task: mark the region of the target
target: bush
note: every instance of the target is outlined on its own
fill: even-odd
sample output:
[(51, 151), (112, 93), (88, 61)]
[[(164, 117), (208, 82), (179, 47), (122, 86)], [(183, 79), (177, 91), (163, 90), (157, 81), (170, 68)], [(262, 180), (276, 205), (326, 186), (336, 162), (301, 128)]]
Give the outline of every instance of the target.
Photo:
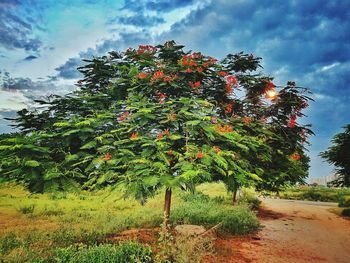
[(346, 208), (342, 211), (342, 215), (348, 217), (350, 217), (350, 208)]
[(231, 234), (244, 234), (252, 232), (258, 229), (259, 225), (258, 219), (257, 219), (255, 214), (247, 206), (238, 206), (234, 207), (221, 204), (209, 198), (202, 197), (194, 197), (190, 201), (186, 201), (179, 207), (174, 208), (171, 215), (171, 220), (178, 225), (180, 223), (202, 225), (208, 227), (212, 227), (222, 222), (221, 230)]
[(341, 196), (339, 199), (339, 201), (338, 206), (341, 207), (350, 207), (350, 196)]
[(238, 200), (238, 204), (245, 205), (247, 205), (250, 209), (255, 210), (257, 210), (259, 207), (261, 203), (261, 202), (257, 197), (255, 191), (250, 189), (242, 189), (241, 192), (242, 193), (239, 199)]
[(26, 214), (32, 214), (34, 212), (35, 206), (36, 205), (31, 204), (33, 205), (25, 205), (18, 208), (20, 209), (18, 209), (21, 213)]
[(13, 249), (19, 247), (21, 244), (21, 242), (19, 241), (14, 233), (11, 233), (7, 234), (0, 239), (0, 255), (3, 255), (7, 253)]
[(90, 263), (94, 262), (103, 263), (115, 262), (122, 263), (128, 263), (135, 262), (150, 263), (154, 262), (154, 256), (152, 250), (148, 247), (142, 245), (136, 242), (124, 242), (117, 245), (107, 244), (96, 246), (86, 247), (88, 246), (72, 247), (61, 249), (56, 250), (56, 261), (64, 263)]

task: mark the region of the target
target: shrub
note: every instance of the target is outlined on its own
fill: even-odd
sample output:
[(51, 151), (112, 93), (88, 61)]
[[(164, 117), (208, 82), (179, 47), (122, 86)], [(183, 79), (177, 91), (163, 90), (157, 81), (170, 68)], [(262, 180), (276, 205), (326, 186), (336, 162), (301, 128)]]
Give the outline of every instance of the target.
[(117, 245), (105, 244), (103, 245), (87, 247), (88, 246), (72, 247), (61, 249), (56, 250), (56, 261), (64, 263), (89, 263), (94, 262), (105, 263), (114, 262), (127, 263), (136, 262), (149, 263), (154, 262), (153, 257), (153, 253), (151, 249), (136, 242), (124, 242)]
[(8, 233), (0, 239), (0, 255), (3, 255), (7, 253), (13, 249), (19, 247), (21, 244), (21, 242), (19, 241), (14, 233)]
[(35, 206), (36, 205), (30, 204), (32, 205), (28, 205), (20, 206), (18, 210), (22, 213), (25, 214), (32, 214), (34, 212)]
[(341, 196), (339, 199), (339, 201), (338, 206), (341, 207), (350, 207), (350, 196)]
[(255, 191), (250, 189), (242, 189), (240, 198), (238, 200), (238, 204), (245, 205), (247, 205), (250, 209), (257, 210), (259, 207), (261, 203), (261, 202), (257, 197)]
[(345, 216), (350, 217), (350, 208), (346, 208), (342, 211), (342, 215)]
[(198, 198), (194, 197), (190, 201), (186, 201), (179, 207), (174, 207), (171, 218), (173, 222), (178, 224), (180, 223), (202, 225), (207, 227), (211, 227), (222, 222), (221, 229), (227, 233), (236, 234), (244, 234), (249, 233), (258, 229), (259, 223), (255, 214), (247, 206), (239, 206), (233, 207), (218, 203), (208, 198), (200, 197)]

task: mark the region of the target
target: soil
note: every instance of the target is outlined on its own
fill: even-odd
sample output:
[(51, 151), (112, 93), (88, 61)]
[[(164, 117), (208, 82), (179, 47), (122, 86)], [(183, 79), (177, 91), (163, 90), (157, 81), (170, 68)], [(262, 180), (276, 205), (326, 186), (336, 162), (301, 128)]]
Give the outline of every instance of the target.
[(316, 262), (346, 263), (350, 261), (350, 221), (333, 214), (329, 210), (337, 206), (335, 203), (329, 203), (305, 201), (298, 201), (274, 199), (265, 199), (263, 202), (263, 208), (259, 210), (258, 215), (263, 226), (262, 230), (255, 235), (244, 237), (222, 237), (217, 239), (215, 244), (216, 254), (204, 260), (208, 263), (232, 262), (239, 263), (251, 262), (264, 263), (293, 263)]

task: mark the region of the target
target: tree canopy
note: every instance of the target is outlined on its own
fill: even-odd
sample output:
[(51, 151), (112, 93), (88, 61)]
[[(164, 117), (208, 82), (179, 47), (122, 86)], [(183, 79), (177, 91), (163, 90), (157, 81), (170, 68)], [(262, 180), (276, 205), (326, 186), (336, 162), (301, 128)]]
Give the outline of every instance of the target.
[(157, 46), (141, 45), (136, 49), (130, 48), (124, 52), (111, 52), (106, 56), (85, 60), (86, 65), (79, 69), (85, 77), (77, 83), (78, 90), (65, 96), (51, 96), (44, 100), (36, 100), (40, 107), (33, 110), (22, 109), (13, 121), (20, 132), (6, 137), (0, 141), (0, 164), (2, 177), (24, 181), (31, 191), (66, 190), (74, 188), (96, 189), (121, 183), (125, 184), (125, 194), (133, 196), (142, 202), (161, 188), (165, 188), (169, 198), (173, 187), (193, 191), (196, 184), (207, 181), (224, 181), (229, 191), (234, 191), (245, 185), (251, 185), (260, 189), (277, 190), (282, 186), (303, 181), (307, 174), (309, 160), (305, 153), (305, 143), (308, 135), (313, 134), (308, 125), (300, 125), (296, 119), (303, 116), (302, 110), (308, 106), (308, 90), (297, 86), (294, 82), (288, 82), (286, 86), (276, 86), (270, 77), (259, 72), (261, 59), (250, 54), (239, 53), (234, 55), (230, 54), (220, 61), (199, 52), (184, 51), (184, 46), (177, 45), (173, 40)]
[(326, 161), (336, 166), (336, 174), (338, 178), (330, 183), (335, 186), (341, 186), (350, 187), (350, 124), (349, 124), (344, 127), (344, 131), (339, 133), (334, 136), (331, 142), (332, 144), (328, 149), (320, 154)]

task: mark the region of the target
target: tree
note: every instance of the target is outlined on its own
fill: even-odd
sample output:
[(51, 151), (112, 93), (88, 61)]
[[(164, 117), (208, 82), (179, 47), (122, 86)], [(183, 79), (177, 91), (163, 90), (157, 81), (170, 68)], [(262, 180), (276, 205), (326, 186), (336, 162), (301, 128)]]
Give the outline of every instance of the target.
[(350, 124), (349, 124), (343, 127), (344, 131), (335, 135), (332, 140), (332, 145), (325, 151), (320, 153), (321, 157), (331, 164), (335, 165), (336, 169), (336, 174), (338, 178), (330, 183), (335, 186), (350, 187)]
[[(80, 186), (86, 189), (98, 189), (109, 185), (124, 184), (126, 196), (132, 196), (143, 203), (160, 189), (165, 189), (164, 212), (164, 225), (168, 226), (172, 191), (175, 187), (193, 192), (198, 183), (217, 180), (225, 182), (229, 191), (236, 192), (240, 186), (253, 185), (263, 188), (268, 186), (279, 187), (285, 183), (299, 181), (305, 176), (305, 167), (298, 164), (298, 160), (291, 160), (290, 155), (303, 150), (296, 138), (298, 129), (286, 135), (286, 131), (278, 127), (280, 121), (286, 123), (291, 114), (299, 114), (300, 102), (299, 88), (289, 84), (281, 92), (281, 101), (264, 98), (275, 88), (270, 78), (255, 72), (260, 66), (260, 58), (244, 54), (229, 55), (220, 62), (213, 58), (196, 52), (184, 52), (182, 46), (170, 41), (161, 46), (142, 46), (119, 53), (113, 51), (107, 56), (91, 59), (80, 69), (85, 78), (77, 83), (78, 89), (72, 94), (64, 96), (51, 96), (46, 100), (36, 101), (44, 108), (34, 111), (21, 110), (14, 120), (21, 133), (0, 142), (0, 166), (4, 175), (25, 182), (32, 191), (62, 190)], [(236, 92), (241, 87), (247, 95), (242, 99), (237, 97)], [(272, 161), (277, 161), (283, 168), (281, 177)], [(303, 171), (302, 175), (295, 175), (293, 166)], [(292, 100), (283, 99), (283, 94), (293, 95)]]

